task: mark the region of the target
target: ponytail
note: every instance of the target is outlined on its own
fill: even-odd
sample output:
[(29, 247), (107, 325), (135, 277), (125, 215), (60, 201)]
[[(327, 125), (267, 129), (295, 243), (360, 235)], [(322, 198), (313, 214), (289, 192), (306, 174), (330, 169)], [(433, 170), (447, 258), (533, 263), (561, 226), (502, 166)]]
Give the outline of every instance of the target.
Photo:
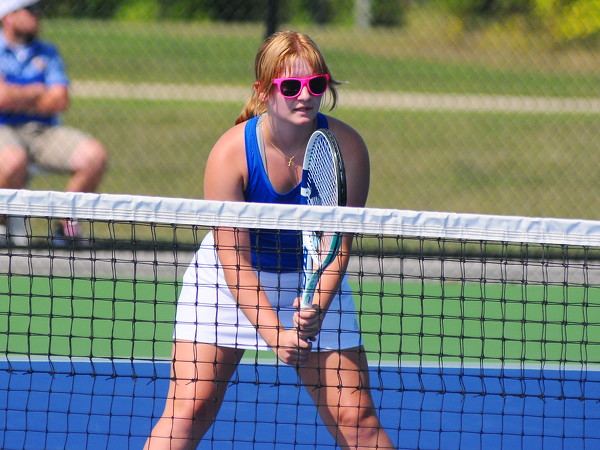
[(266, 111), (265, 103), (260, 100), (260, 95), (258, 91), (254, 90), (252, 95), (242, 110), (239, 116), (235, 122), (236, 125), (243, 122), (248, 120), (253, 117), (258, 116)]

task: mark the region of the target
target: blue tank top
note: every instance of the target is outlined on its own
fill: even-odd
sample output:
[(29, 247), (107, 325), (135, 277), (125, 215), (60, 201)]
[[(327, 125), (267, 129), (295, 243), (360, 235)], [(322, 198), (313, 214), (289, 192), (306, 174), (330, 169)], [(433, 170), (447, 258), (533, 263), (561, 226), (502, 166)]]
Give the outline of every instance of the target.
[[(254, 229), (250, 231), (252, 258), (253, 266), (258, 269), (273, 272), (288, 272), (301, 270), (303, 264), (302, 243), (301, 232), (290, 230), (258, 230)], [(286, 204), (300, 204), (300, 184), (285, 193), (280, 193), (275, 190), (269, 179), (261, 156), (256, 129), (259, 117), (257, 116), (248, 120), (245, 127), (245, 146), (248, 171), (248, 182), (244, 194), (246, 202)], [(329, 128), (326, 116), (320, 113), (317, 116), (317, 128)]]

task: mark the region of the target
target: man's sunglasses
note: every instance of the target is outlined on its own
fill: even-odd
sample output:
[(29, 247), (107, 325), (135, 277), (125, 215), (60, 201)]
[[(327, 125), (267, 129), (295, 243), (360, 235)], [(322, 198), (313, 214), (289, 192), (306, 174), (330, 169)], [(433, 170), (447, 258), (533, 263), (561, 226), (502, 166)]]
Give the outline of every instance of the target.
[(307, 86), (310, 93), (315, 96), (320, 96), (324, 94), (327, 89), (330, 77), (327, 73), (322, 75), (318, 75), (302, 78), (277, 78), (272, 81), (278, 88), (283, 97), (288, 98), (295, 98), (299, 96), (305, 86)]

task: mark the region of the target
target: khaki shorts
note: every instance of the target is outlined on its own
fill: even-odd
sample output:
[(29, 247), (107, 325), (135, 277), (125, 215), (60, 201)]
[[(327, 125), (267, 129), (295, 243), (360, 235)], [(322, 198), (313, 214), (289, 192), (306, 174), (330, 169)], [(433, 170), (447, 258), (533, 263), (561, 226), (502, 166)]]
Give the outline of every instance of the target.
[(91, 139), (91, 136), (77, 129), (63, 125), (49, 126), (35, 122), (31, 122), (23, 125), (17, 126), (0, 125), (0, 154), (3, 148), (10, 146), (23, 148), (27, 151), (29, 159), (42, 167), (50, 170), (67, 172), (72, 170), (70, 162), (72, 155), (82, 142)]

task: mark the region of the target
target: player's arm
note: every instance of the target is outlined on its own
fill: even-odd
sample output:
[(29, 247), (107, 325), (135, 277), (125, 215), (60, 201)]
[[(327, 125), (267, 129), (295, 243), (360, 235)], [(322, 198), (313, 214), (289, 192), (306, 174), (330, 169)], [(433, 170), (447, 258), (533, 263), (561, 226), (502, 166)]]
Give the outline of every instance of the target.
[[(336, 137), (343, 157), (346, 175), (347, 191), (347, 206), (364, 207), (368, 196), (370, 177), (370, 166), (367, 146), (358, 132), (346, 124), (329, 116), (330, 129)], [(313, 301), (313, 305), (317, 304), (317, 309), (308, 309), (299, 311), (296, 316), (296, 324), (301, 331), (302, 338), (311, 338), (320, 332), (320, 325), (334, 296), (338, 291), (349, 262), (353, 239), (353, 234), (347, 233), (343, 237), (340, 250), (334, 261), (329, 265), (321, 276)]]
[[(220, 260), (228, 286), (239, 307), (280, 359), (287, 364), (303, 364), (308, 357), (310, 345), (303, 341), (299, 342), (297, 333), (293, 330), (285, 330), (262, 288), (251, 263), (250, 239), (247, 230), (221, 227), (213, 233)], [(228, 131), (215, 145), (207, 161), (204, 190), (206, 199), (229, 201), (244, 201), (243, 193), (247, 178), (247, 172), (243, 133), (245, 124), (241, 124)]]

